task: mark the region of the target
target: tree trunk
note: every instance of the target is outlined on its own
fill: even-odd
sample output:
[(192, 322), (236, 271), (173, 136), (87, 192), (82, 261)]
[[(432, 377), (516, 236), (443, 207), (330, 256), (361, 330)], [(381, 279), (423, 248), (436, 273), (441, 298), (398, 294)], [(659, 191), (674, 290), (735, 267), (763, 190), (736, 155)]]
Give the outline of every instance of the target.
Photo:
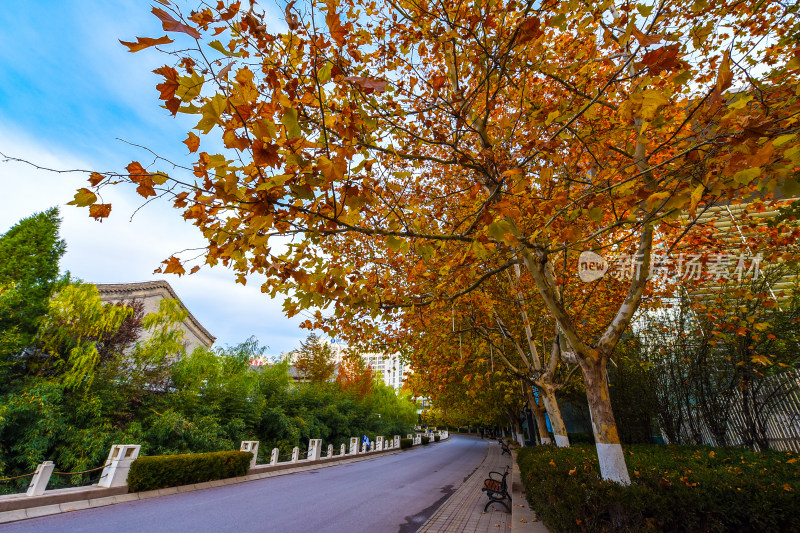
[(629, 485), (630, 481), (611, 405), (607, 379), (607, 358), (602, 356), (598, 359), (584, 357), (580, 358), (587, 393), (587, 397), (602, 478), (625, 485)]
[(538, 403), (533, 393), (532, 387), (530, 384), (526, 384), (525, 389), (529, 405), (536, 421), (541, 444), (546, 445), (552, 444), (552, 443), (547, 426), (545, 415), (545, 410), (542, 404)]
[(555, 395), (555, 391), (552, 385), (546, 383), (538, 388), (542, 396), (545, 408), (550, 418), (557, 447), (569, 447), (570, 444), (566, 429), (560, 409)]

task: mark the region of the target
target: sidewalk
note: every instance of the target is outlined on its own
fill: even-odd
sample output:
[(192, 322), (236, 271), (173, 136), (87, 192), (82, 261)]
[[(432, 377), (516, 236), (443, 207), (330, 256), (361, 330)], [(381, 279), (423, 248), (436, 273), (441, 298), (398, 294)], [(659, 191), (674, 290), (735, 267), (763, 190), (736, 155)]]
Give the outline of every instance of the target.
[[(523, 493), (523, 489), (516, 466), (515, 458), (502, 454), (499, 444), (489, 440), (486, 458), (471, 476), (431, 517), (418, 531), (418, 533), (478, 533), (503, 531), (514, 532), (548, 533), (547, 529), (536, 517), (534, 512), (529, 509)], [(480, 490), (490, 471), (502, 472), (507, 465), (513, 469), (511, 479), (512, 514), (507, 513), (503, 505), (493, 504), (486, 513), (482, 510), (488, 500), (486, 494)]]

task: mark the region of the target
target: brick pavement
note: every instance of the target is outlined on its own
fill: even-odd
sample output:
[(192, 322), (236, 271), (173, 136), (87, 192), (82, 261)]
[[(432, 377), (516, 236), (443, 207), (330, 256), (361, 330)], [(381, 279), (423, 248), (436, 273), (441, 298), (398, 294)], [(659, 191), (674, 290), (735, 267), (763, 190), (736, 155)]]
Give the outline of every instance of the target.
[[(487, 455), (477, 469), (431, 517), (418, 531), (418, 533), (468, 533), (510, 531), (512, 524), (512, 515), (506, 511), (502, 505), (493, 504), (485, 514), (483, 510), (487, 500), (486, 494), (482, 492), (483, 482), (488, 476), (489, 471), (502, 472), (506, 466), (513, 467), (515, 460), (507, 455), (501, 455), (501, 449), (497, 441), (489, 441), (487, 447)], [(509, 475), (509, 484), (511, 480)]]

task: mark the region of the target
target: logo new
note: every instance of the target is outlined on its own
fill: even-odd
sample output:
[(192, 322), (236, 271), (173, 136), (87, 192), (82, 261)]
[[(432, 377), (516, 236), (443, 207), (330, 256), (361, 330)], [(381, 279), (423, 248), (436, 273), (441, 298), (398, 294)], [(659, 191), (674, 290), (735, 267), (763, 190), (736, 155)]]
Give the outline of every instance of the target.
[(596, 253), (591, 251), (583, 251), (579, 257), (578, 272), (580, 279), (584, 282), (589, 282), (594, 281), (602, 277), (608, 271), (608, 263), (603, 257)]

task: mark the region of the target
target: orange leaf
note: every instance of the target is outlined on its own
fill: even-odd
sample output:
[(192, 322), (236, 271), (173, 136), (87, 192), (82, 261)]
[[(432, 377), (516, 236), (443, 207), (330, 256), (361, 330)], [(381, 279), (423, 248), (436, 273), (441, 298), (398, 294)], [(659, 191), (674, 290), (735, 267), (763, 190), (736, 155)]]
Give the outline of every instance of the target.
[(339, 47), (343, 47), (345, 42), (346, 29), (341, 25), (340, 17), (336, 10), (335, 2), (331, 0), (328, 0), (327, 5), (327, 13), (325, 19), (330, 31), (330, 35)]
[(147, 175), (149, 174), (141, 165), (138, 161), (132, 161), (126, 168), (126, 169), (131, 177), (138, 176)]
[(100, 220), (101, 218), (105, 218), (109, 216), (112, 208), (111, 204), (95, 204), (90, 206), (89, 213), (91, 217)]
[(104, 180), (105, 178), (106, 177), (101, 174), (96, 172), (92, 172), (89, 178), (89, 181), (92, 186), (96, 186)]
[(145, 198), (157, 195), (153, 186), (147, 183), (140, 183), (136, 190), (138, 194)]
[(179, 86), (179, 76), (177, 70), (168, 66), (164, 66), (154, 70), (153, 72), (162, 76), (165, 78), (164, 83), (158, 84), (156, 87), (160, 94), (159, 98), (162, 100), (169, 100), (175, 97), (175, 93)]
[(663, 35), (646, 35), (642, 33), (639, 29), (634, 26), (632, 30), (632, 34), (634, 35), (641, 46), (645, 47), (650, 45), (655, 44), (663, 40)]
[(368, 94), (374, 90), (375, 92), (380, 93), (384, 92), (388, 82), (386, 81), (357, 76), (349, 76), (344, 78), (344, 81), (350, 81), (362, 88)]
[(121, 41), (119, 42), (129, 48), (129, 52), (134, 53), (146, 48), (161, 44), (167, 44), (175, 42), (166, 35), (157, 39), (144, 37), (137, 37), (137, 43)]
[(180, 260), (177, 257), (173, 256), (168, 259), (161, 262), (166, 265), (163, 272), (167, 274), (170, 273), (174, 273), (179, 276), (185, 274), (185, 270)]
[(192, 132), (189, 132), (187, 139), (183, 141), (183, 142), (188, 148), (192, 153), (197, 151), (199, 147), (200, 141), (198, 136)]
[(162, 21), (162, 28), (166, 31), (185, 33), (196, 39), (200, 39), (201, 35), (198, 31), (184, 24), (173, 18), (170, 14), (163, 10), (153, 6), (152, 13)]
[(730, 58), (729, 53), (726, 53), (719, 68), (717, 77), (716, 88), (717, 92), (721, 93), (728, 89), (732, 85), (733, 75), (730, 69)]
[(518, 39), (518, 43), (523, 44), (536, 38), (543, 33), (540, 30), (540, 20), (536, 17), (528, 17), (519, 25)]

